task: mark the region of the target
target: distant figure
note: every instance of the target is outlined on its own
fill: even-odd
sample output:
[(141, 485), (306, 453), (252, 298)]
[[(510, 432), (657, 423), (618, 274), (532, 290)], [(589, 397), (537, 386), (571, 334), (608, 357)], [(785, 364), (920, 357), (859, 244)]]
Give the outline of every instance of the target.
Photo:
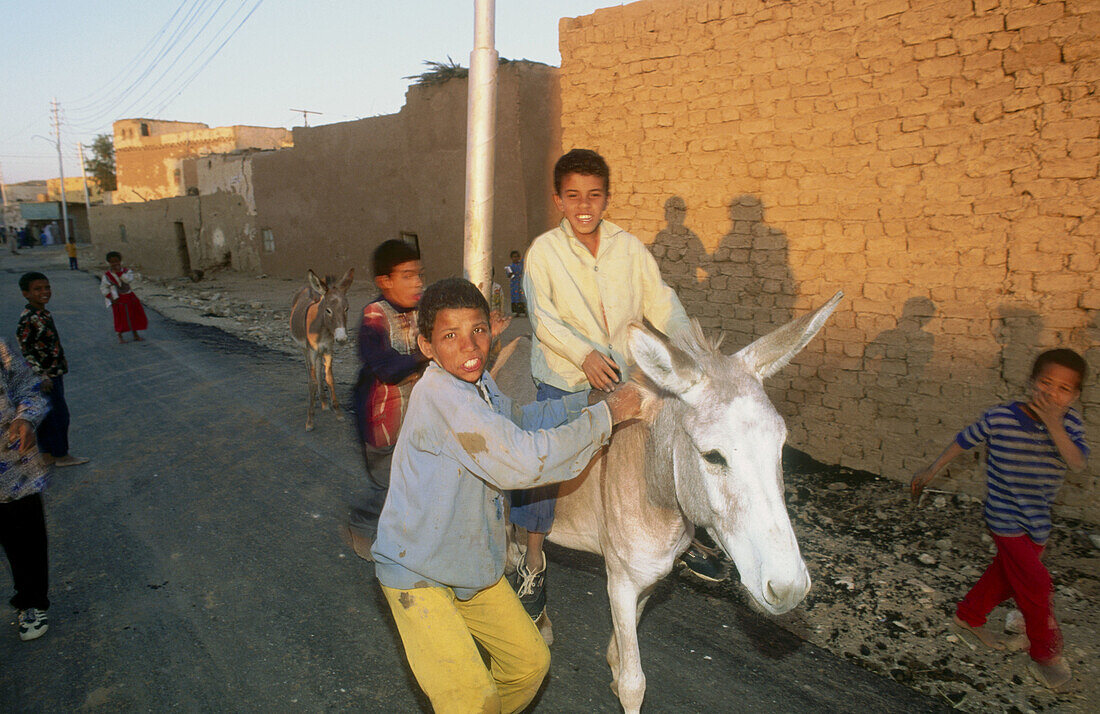
[(52, 224), (46, 226), (42, 231), (40, 237), (40, 241), (42, 246), (50, 246), (53, 242), (53, 237)]
[(15, 353), (4, 339), (0, 337), (0, 430), (5, 448), (0, 448), (0, 543), (8, 559), (15, 591), (9, 603), (18, 610), (18, 631), (20, 639), (26, 641), (38, 638), (48, 630), (47, 611), (50, 605), (48, 586), (47, 536), (41, 491), (46, 487), (49, 468), (41, 458), (36, 447), (35, 430), (48, 412), (47, 400), (42, 396), (39, 380), (23, 360)]
[(523, 290), (523, 284), (524, 264), (519, 251), (511, 251), (510, 257), (511, 263), (504, 268), (510, 283), (510, 291), (511, 307), (513, 315), (526, 315), (526, 299)]
[(120, 252), (112, 251), (105, 256), (110, 267), (101, 280), (100, 291), (105, 296), (107, 305), (112, 311), (115, 330), (117, 334), (119, 343), (124, 343), (123, 334), (128, 331), (132, 332), (134, 342), (144, 340), (137, 333), (146, 329), (148, 325), (146, 315), (140, 302), (132, 290), (133, 271), (122, 266)]
[(61, 467), (80, 465), (89, 462), (87, 458), (72, 456), (69, 452), (69, 438), (70, 413), (65, 398), (63, 377), (68, 371), (68, 364), (52, 315), (45, 307), (53, 295), (48, 278), (40, 272), (28, 272), (19, 278), (19, 285), (27, 304), (19, 319), (16, 334), (24, 358), (41, 380), (41, 389), (48, 399), (50, 411), (37, 429), (36, 436), (39, 450), (47, 463)]
[[(985, 520), (996, 547), (996, 555), (990, 566), (957, 606), (952, 625), (962, 636), (973, 637), (988, 648), (1003, 650), (1029, 647), (1031, 673), (1045, 686), (1058, 690), (1071, 680), (1071, 672), (1062, 655), (1064, 641), (1053, 612), (1053, 578), (1040, 560), (1052, 528), (1050, 507), (1068, 469), (1078, 473), (1085, 468), (1089, 452), (1081, 416), (1071, 405), (1079, 398), (1087, 369), (1084, 359), (1071, 349), (1054, 349), (1038, 355), (1031, 368), (1029, 401), (993, 406), (978, 421), (962, 430), (934, 462), (912, 477), (911, 489), (914, 500), (941, 469), (963, 452), (984, 443), (987, 447)], [(1011, 597), (1024, 616), (1026, 638), (1005, 639), (985, 628), (989, 612)]]
[(78, 270), (77, 255), (77, 249), (74, 241), (71, 240), (65, 243), (66, 252), (69, 258), (69, 264), (70, 270)]

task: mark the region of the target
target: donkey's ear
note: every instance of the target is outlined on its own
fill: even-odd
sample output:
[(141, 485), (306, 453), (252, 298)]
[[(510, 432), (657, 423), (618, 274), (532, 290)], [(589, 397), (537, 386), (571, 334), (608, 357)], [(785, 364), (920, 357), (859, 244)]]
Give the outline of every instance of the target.
[(354, 267), (348, 269), (337, 284), (337, 288), (341, 293), (345, 293), (353, 282), (354, 274)]
[(684, 399), (690, 391), (703, 380), (703, 374), (694, 360), (683, 351), (673, 345), (665, 338), (647, 330), (638, 323), (630, 324), (628, 341), (631, 353), (635, 361), (645, 374), (661, 389)]
[(326, 292), (327, 288), (323, 280), (316, 275), (310, 268), (307, 273), (307, 281), (311, 290), (322, 295)]
[(816, 311), (798, 318), (757, 340), (738, 352), (735, 356), (743, 361), (747, 368), (761, 379), (765, 379), (773, 375), (783, 367), (806, 346), (822, 327), (843, 296), (843, 292), (837, 291), (831, 299)]

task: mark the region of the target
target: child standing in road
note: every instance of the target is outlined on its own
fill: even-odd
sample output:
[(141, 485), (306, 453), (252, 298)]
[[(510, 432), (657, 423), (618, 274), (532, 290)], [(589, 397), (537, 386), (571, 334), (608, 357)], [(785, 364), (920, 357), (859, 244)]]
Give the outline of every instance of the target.
[(65, 243), (66, 252), (68, 256), (70, 270), (77, 270), (78, 266), (77, 255), (78, 255), (76, 245), (74, 241), (70, 240)]
[(40, 272), (29, 272), (20, 277), (19, 285), (27, 304), (19, 319), (16, 334), (24, 358), (41, 380), (41, 390), (48, 398), (49, 412), (38, 428), (36, 437), (39, 450), (47, 463), (60, 467), (72, 466), (87, 463), (90, 459), (72, 456), (69, 452), (68, 432), (70, 423), (70, 414), (65, 398), (63, 377), (68, 371), (67, 360), (52, 316), (45, 306), (53, 296), (48, 278)]
[(124, 343), (123, 334), (128, 331), (132, 333), (133, 341), (143, 341), (138, 332), (147, 329), (147, 317), (140, 302), (132, 290), (133, 273), (131, 269), (123, 267), (121, 263), (122, 257), (118, 251), (110, 251), (106, 256), (109, 268), (102, 278), (100, 289), (112, 311), (115, 330), (117, 334), (119, 343)]
[(523, 282), (524, 266), (520, 252), (513, 250), (510, 255), (511, 263), (504, 268), (510, 283), (510, 289), (511, 307), (513, 315), (526, 315), (526, 300), (523, 290)]
[(418, 250), (402, 240), (387, 240), (373, 254), (374, 280), (381, 294), (364, 308), (358, 338), (361, 368), (352, 399), (355, 406), (357, 433), (364, 456), (367, 475), (367, 486), (350, 503), (345, 536), (357, 555), (368, 561), (390, 480), (391, 458), (412, 389), (427, 362), (417, 346), (417, 308), (423, 288), (421, 260)]
[(1070, 406), (1079, 397), (1087, 369), (1084, 359), (1071, 349), (1055, 349), (1039, 354), (1032, 367), (1030, 400), (991, 407), (979, 420), (962, 431), (933, 463), (913, 476), (910, 487), (915, 499), (942, 468), (963, 452), (985, 442), (987, 446), (985, 520), (998, 551), (991, 565), (958, 605), (952, 627), (994, 649), (1006, 649), (1006, 640), (984, 628), (989, 613), (1004, 600), (1013, 597), (1024, 618), (1033, 675), (1048, 688), (1058, 689), (1071, 680), (1071, 671), (1062, 656), (1063, 638), (1054, 616), (1052, 576), (1040, 560), (1051, 529), (1050, 507), (1064, 479), (1065, 470), (1082, 471), (1089, 453), (1080, 414)]
[[(504, 577), (506, 506), (502, 490), (566, 480), (579, 474), (596, 451), (609, 439), (613, 424), (635, 416), (641, 401), (633, 385), (617, 391), (603, 402), (588, 408), (585, 392), (516, 408), (484, 371), (491, 342), (490, 313), (487, 301), (472, 283), (452, 277), (429, 286), (420, 303), (418, 345), (432, 361), (411, 396), (405, 421), (394, 452), (392, 480), (373, 550), (377, 576), (400, 633), (410, 667), (437, 712), (519, 712), (533, 699), (549, 667), (549, 652), (536, 627)], [(477, 645), (486, 651), (492, 666), (487, 669)]]
[(49, 406), (41, 393), (39, 381), (23, 360), (16, 355), (5, 340), (0, 338), (0, 486), (0, 543), (8, 559), (16, 592), (9, 603), (18, 610), (18, 632), (21, 640), (32, 640), (44, 634), (48, 628), (47, 611), (49, 607), (47, 542), (42, 493), (46, 485), (48, 467), (40, 457), (35, 443), (35, 429), (45, 416)]

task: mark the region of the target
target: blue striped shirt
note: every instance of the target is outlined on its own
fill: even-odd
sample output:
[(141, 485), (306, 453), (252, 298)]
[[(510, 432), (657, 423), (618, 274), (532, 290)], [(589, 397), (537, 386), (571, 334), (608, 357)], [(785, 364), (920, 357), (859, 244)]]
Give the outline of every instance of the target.
[[(1044, 544), (1051, 531), (1050, 507), (1063, 481), (1067, 465), (1059, 453), (1044, 424), (1033, 419), (1025, 412), (1022, 402), (994, 406), (986, 411), (978, 421), (964, 429), (956, 437), (956, 443), (965, 450), (983, 443), (987, 444), (987, 494), (985, 504), (985, 518), (990, 531), (1001, 536), (1016, 536), (1025, 533), (1037, 544)], [(1080, 415), (1070, 407), (1064, 417), (1063, 424), (1070, 438), (1086, 457), (1089, 452)]]

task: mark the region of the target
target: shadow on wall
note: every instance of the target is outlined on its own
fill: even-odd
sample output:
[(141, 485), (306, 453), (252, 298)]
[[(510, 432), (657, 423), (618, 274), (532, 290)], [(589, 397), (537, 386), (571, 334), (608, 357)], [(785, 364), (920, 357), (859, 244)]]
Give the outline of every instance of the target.
[(791, 319), (798, 291), (788, 261), (788, 241), (784, 232), (765, 223), (762, 200), (754, 195), (741, 195), (732, 200), (729, 207), (730, 227), (712, 254), (708, 254), (699, 236), (687, 226), (687, 203), (681, 196), (672, 196), (665, 203), (666, 227), (659, 232), (650, 247), (659, 264), (665, 280), (677, 291), (692, 317), (696, 317), (704, 328), (721, 330), (728, 335), (727, 348), (736, 350)]
[(1044, 326), (1041, 316), (1031, 309), (1009, 303), (1002, 303), (996, 307), (992, 334), (1001, 348), (996, 362), (1000, 370), (1000, 379), (995, 390), (997, 398), (1003, 401), (1021, 399), (1026, 396), (1031, 366), (1034, 359), (1040, 352), (1040, 339)]

